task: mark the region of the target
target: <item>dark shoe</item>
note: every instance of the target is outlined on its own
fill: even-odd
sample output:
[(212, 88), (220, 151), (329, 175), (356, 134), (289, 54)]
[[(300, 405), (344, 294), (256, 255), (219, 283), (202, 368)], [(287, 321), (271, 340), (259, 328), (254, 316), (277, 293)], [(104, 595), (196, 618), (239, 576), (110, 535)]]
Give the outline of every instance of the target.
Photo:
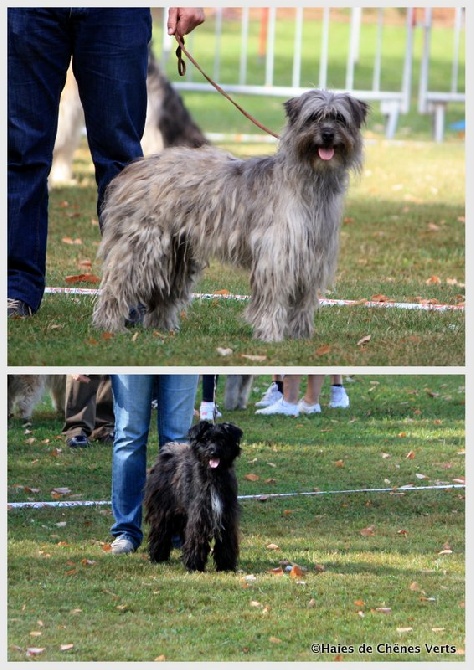
[(26, 303), (19, 299), (9, 298), (7, 300), (7, 312), (8, 318), (23, 318), (28, 317), (33, 315), (33, 310)]
[(136, 307), (129, 308), (129, 313), (128, 317), (125, 321), (125, 326), (131, 328), (135, 327), (139, 325), (143, 325), (145, 313), (146, 313), (146, 307), (140, 304)]
[(66, 439), (66, 445), (72, 448), (84, 447), (88, 447), (89, 443), (88, 439), (86, 435), (81, 434), (76, 436), (69, 438)]

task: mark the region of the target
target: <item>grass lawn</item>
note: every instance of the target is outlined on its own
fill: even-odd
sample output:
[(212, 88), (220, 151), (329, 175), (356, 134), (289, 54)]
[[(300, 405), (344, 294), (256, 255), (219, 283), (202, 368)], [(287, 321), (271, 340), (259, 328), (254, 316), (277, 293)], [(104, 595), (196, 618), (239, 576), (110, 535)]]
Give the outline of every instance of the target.
[[(178, 662), (245, 661), (463, 661), (465, 640), (464, 605), (464, 488), (405, 490), (464, 481), (464, 376), (373, 375), (344, 378), (352, 406), (347, 410), (328, 410), (328, 380), (323, 388), (322, 414), (295, 418), (256, 416), (253, 405), (268, 385), (270, 376), (256, 377), (248, 410), (224, 413), (223, 419), (237, 423), (244, 431), (243, 452), (237, 466), (240, 495), (313, 492), (319, 495), (242, 499), (241, 555), (237, 574), (218, 574), (210, 563), (205, 574), (186, 574), (176, 551), (168, 564), (150, 565), (145, 544), (132, 556), (116, 557), (107, 552), (112, 520), (109, 505), (8, 510), (8, 660), (13, 661), (152, 661), (156, 659)], [(8, 431), (8, 501), (109, 501), (111, 448), (96, 444), (85, 450), (68, 450), (59, 434), (62, 424), (45, 400), (26, 428), (19, 419), (11, 419)], [(156, 456), (156, 431), (150, 436), (149, 461)], [(339, 493), (362, 488), (388, 490), (384, 492)], [(315, 655), (311, 650), (312, 643), (330, 645)], [(224, 380), (219, 380), (217, 400), (222, 404)], [(362, 643), (372, 646), (372, 652), (358, 650)], [(51, 493), (56, 488), (69, 489), (69, 493)]]

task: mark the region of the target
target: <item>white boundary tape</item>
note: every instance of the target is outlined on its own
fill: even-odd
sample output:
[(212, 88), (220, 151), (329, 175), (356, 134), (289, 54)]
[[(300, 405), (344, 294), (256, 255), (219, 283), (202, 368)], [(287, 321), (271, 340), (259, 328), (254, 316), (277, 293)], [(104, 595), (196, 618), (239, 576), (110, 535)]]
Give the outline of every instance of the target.
[[(278, 498), (304, 496), (312, 496), (336, 494), (365, 493), (370, 493), (389, 492), (395, 494), (400, 492), (404, 493), (408, 491), (444, 490), (465, 488), (465, 484), (444, 484), (440, 485), (416, 486), (406, 485), (394, 488), (378, 488), (372, 489), (368, 488), (324, 491), (298, 492), (280, 493), (256, 494), (241, 495), (237, 497), (240, 500), (246, 500), (255, 499), (264, 501), (270, 498)], [(99, 506), (111, 506), (111, 501), (78, 501), (25, 502), (7, 503), (7, 510), (27, 508), (39, 509), (53, 507)]]
[[(368, 300), (342, 300), (320, 299), (319, 304), (322, 306), (356, 306), (386, 308), (391, 308), (428, 311), (444, 311), (453, 310), (464, 311), (464, 305), (437, 304), (427, 303), (407, 303), (385, 302), (376, 302)], [(66, 294), (89, 295), (98, 295), (99, 289), (71, 287), (45, 288), (45, 294)], [(217, 293), (215, 294), (195, 293), (191, 295), (195, 299), (226, 299), (244, 301), (249, 299), (248, 295), (226, 294)]]

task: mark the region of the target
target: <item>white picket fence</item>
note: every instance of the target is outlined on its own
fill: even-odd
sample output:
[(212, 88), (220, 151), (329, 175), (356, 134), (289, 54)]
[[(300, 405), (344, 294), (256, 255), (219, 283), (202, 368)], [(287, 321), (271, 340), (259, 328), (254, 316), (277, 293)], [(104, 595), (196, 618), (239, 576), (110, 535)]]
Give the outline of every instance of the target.
[[(287, 98), (315, 87), (335, 90), (331, 84), (331, 23), (332, 15), (337, 9), (321, 8), (321, 19), (307, 18), (310, 8), (296, 7), (285, 10), (288, 20), (288, 31), (292, 31), (294, 44), (292, 62), (288, 62), (288, 82), (283, 85), (274, 83), (275, 59), (278, 54), (278, 40), (276, 26), (278, 8), (261, 8), (259, 13), (247, 8), (240, 8), (240, 51), (235, 54), (235, 72), (239, 74), (235, 81), (226, 81), (221, 78), (221, 47), (226, 35), (224, 9), (217, 7), (215, 15), (215, 56), (212, 69), (208, 74), (230, 94), (273, 96)], [(387, 16), (387, 9), (382, 7), (375, 10), (375, 39), (373, 60), (369, 63), (364, 62), (364, 69), (370, 68), (372, 73), (371, 87), (360, 87), (358, 73), (361, 40), (365, 38), (366, 25), (363, 14), (370, 11), (373, 18), (374, 10), (359, 7), (350, 9), (348, 45), (344, 45), (347, 55), (344, 89), (372, 104), (379, 103), (381, 111), (386, 120), (385, 129), (387, 138), (392, 138), (396, 131), (399, 115), (409, 111), (412, 100), (412, 89), (413, 47), (416, 29), (421, 28), (423, 32), (423, 49), (418, 108), (419, 113), (432, 113), (435, 119), (435, 138), (441, 141), (445, 107), (451, 101), (464, 102), (464, 82), (459, 82), (459, 51), (460, 35), (464, 27), (464, 11), (457, 8), (455, 24), (451, 31), (453, 40), (453, 73), (450, 92), (431, 91), (429, 87), (430, 45), (432, 14), (431, 9), (425, 10), (423, 23), (418, 25), (416, 9), (409, 7), (402, 10), (405, 14), (404, 22), (405, 38), (402, 52), (397, 56), (402, 64), (398, 86), (386, 82), (384, 75), (385, 47), (389, 36)], [(265, 66), (264, 77), (259, 84), (248, 84), (249, 67), (248, 46), (252, 21), (264, 22), (265, 46)], [(302, 63), (303, 33), (306, 20), (321, 20), (321, 43), (314, 46), (314, 76), (312, 82), (302, 81)], [(179, 90), (208, 92), (214, 90), (193, 67), (188, 67), (185, 79), (172, 82)], [(175, 48), (175, 42), (163, 29), (162, 62), (165, 62)], [(187, 47), (197, 57), (200, 37), (199, 28), (187, 37)]]
[(461, 34), (465, 27), (465, 9), (459, 7), (455, 9), (454, 24), (450, 37), (450, 44), (446, 44), (446, 48), (452, 51), (452, 68), (449, 88), (445, 90), (432, 90), (430, 83), (430, 69), (432, 62), (431, 54), (432, 40), (432, 25), (433, 21), (431, 8), (426, 8), (422, 26), (423, 32), (423, 50), (421, 66), (418, 102), (418, 112), (423, 113), (430, 113), (433, 117), (433, 134), (437, 142), (441, 142), (444, 136), (445, 116), (446, 107), (451, 102), (465, 103), (465, 91), (464, 82), (461, 78), (459, 69), (460, 55)]

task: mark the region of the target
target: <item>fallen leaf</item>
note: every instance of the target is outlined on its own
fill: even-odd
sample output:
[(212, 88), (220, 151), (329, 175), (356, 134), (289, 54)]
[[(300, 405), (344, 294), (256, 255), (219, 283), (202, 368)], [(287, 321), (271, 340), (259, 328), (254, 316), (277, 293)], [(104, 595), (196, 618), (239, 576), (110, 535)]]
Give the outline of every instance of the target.
[(357, 346), (361, 346), (368, 343), (371, 339), (371, 337), (370, 335), (366, 335), (357, 342)]
[(361, 530), (360, 533), (363, 536), (371, 536), (375, 535), (375, 526), (373, 525), (371, 525)]
[(397, 627), (396, 630), (399, 633), (403, 633), (410, 632), (414, 629), (411, 627)]
[(379, 608), (375, 608), (375, 611), (379, 613), (389, 614), (392, 611), (391, 608), (387, 607), (377, 607)]
[(406, 458), (409, 459), (414, 459), (415, 457), (415, 452), (413, 451), (411, 451), (407, 453)]
[(265, 355), (258, 355), (242, 354), (241, 357), (245, 358), (252, 361), (263, 361), (267, 360), (267, 356)]
[(399, 438), (405, 438), (407, 437), (407, 433), (405, 432), (400, 432), (398, 435)]
[(85, 283), (96, 283), (94, 284), (100, 283), (100, 278), (95, 275), (91, 273), (81, 273), (83, 274), (66, 276), (65, 281), (70, 284)]
[(272, 644), (279, 644), (283, 641), (281, 639), (274, 637), (270, 637), (269, 640)]
[(384, 303), (395, 302), (386, 296), (382, 294), (377, 294), (373, 296), (372, 296), (370, 300), (372, 302), (380, 303)]
[(398, 530), (397, 533), (398, 534), (403, 536), (407, 536), (408, 535), (408, 531), (404, 529), (400, 529), (402, 530)]
[(437, 284), (441, 283), (441, 279), (439, 277), (435, 276), (432, 276), (428, 278), (425, 283), (428, 284)]
[(62, 651), (66, 651), (70, 650), (74, 648), (74, 644), (61, 644), (60, 646), (60, 650)]
[(304, 572), (299, 565), (293, 565), (289, 573), (291, 578), (298, 578), (304, 575)]
[(341, 459), (335, 462), (335, 466), (339, 468), (344, 468), (345, 466), (344, 460)]
[(244, 475), (244, 479), (254, 482), (259, 480), (259, 476), (255, 474), (251, 473)]
[(62, 495), (66, 495), (71, 493), (72, 492), (71, 489), (70, 489), (66, 487), (59, 487), (52, 489), (51, 494)]
[(153, 660), (157, 662), (162, 662), (166, 661), (166, 658), (164, 654), (162, 654), (160, 655)]
[(278, 550), (280, 549), (278, 545), (273, 543), (271, 543), (267, 545), (266, 548), (270, 550)]
[(315, 352), (317, 356), (322, 356), (328, 354), (331, 350), (331, 346), (327, 344), (325, 345), (321, 345), (321, 346), (317, 348)]

